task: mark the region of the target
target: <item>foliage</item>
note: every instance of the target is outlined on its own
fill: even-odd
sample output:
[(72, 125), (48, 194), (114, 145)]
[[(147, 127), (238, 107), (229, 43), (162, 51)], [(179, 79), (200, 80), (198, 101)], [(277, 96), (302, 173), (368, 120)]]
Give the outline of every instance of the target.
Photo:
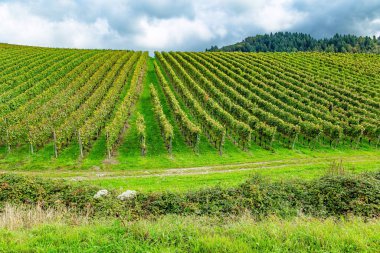
[(139, 113), (137, 115), (136, 125), (138, 138), (139, 140), (141, 150), (141, 154), (144, 156), (146, 153), (146, 129), (144, 117)]
[(154, 62), (154, 67), (160, 84), (164, 92), (166, 98), (175, 117), (178, 126), (180, 127), (182, 135), (184, 136), (187, 143), (189, 145), (195, 150), (197, 150), (199, 145), (201, 129), (191, 121), (181, 107), (175, 95), (171, 90), (168, 83), (162, 73), (162, 72), (156, 62)]
[[(126, 141), (124, 137), (136, 105), (140, 100), (140, 94), (152, 81), (159, 95), (153, 104), (155, 109), (143, 112), (145, 118), (155, 113), (160, 127), (154, 128), (158, 135), (149, 126), (147, 136), (159, 135), (169, 152), (187, 147), (177, 144), (184, 142), (198, 154), (202, 153), (200, 146), (207, 149), (212, 146), (222, 154), (224, 146), (232, 144), (245, 151), (250, 151), (253, 143), (272, 151), (279, 146), (293, 148), (308, 146), (312, 149), (319, 147), (333, 147), (349, 145), (353, 149), (360, 147), (377, 147), (380, 143), (380, 99), (379, 95), (380, 67), (378, 54), (292, 53), (249, 53), (229, 52), (195, 53), (185, 52), (155, 53), (157, 58), (148, 60), (147, 52), (96, 50), (51, 49), (28, 47), (8, 47), (4, 45), (0, 55), (2, 60), (0, 84), (0, 147), (9, 153), (29, 148), (34, 157), (34, 152), (49, 149), (56, 159), (69, 148), (72, 156), (77, 156), (79, 149), (82, 158), (97, 147), (96, 155), (99, 162), (107, 152), (110, 159), (113, 154), (120, 154), (116, 149)], [(150, 82), (145, 82), (147, 63), (151, 63)], [(277, 34), (273, 37), (280, 36), (291, 37), (291, 34)], [(200, 145), (202, 138), (209, 142)], [(173, 143), (174, 131), (177, 135)]]
[(118, 142), (121, 136), (125, 130), (127, 122), (132, 112), (141, 92), (146, 69), (147, 53), (143, 53), (139, 58), (136, 64), (131, 80), (131, 84), (129, 88), (128, 92), (116, 110), (113, 117), (107, 124), (105, 128), (107, 138), (106, 147), (107, 145), (108, 156), (110, 157), (113, 150), (115, 146)]
[(173, 152), (172, 151), (172, 143), (174, 135), (173, 132), (173, 128), (172, 126), (166, 117), (163, 111), (163, 109), (156, 90), (152, 84), (150, 84), (150, 89), (153, 106), (154, 113), (156, 118), (159, 123), (161, 131), (161, 135), (163, 136), (166, 147), (169, 153)]
[(220, 50), (217, 46), (213, 46), (205, 51), (230, 51), (253, 52), (286, 52), (309, 51), (351, 53), (380, 53), (380, 38), (365, 36), (366, 37), (351, 35), (345, 35), (335, 34), (332, 38), (316, 39), (307, 34), (301, 33), (279, 32), (273, 34), (273, 33), (248, 37), (241, 42), (227, 46), (223, 46)]
[[(171, 81), (175, 91), (186, 96), (192, 95), (205, 110), (204, 111), (226, 128), (226, 135), (233, 140), (236, 145), (244, 148), (248, 146), (250, 142), (251, 134), (259, 145), (270, 149), (274, 140), (278, 141), (289, 148), (293, 148), (296, 142), (301, 140), (311, 147), (315, 147), (318, 142), (328, 140), (331, 146), (335, 146), (344, 139), (349, 139), (352, 147), (357, 147), (363, 138), (367, 139), (369, 143), (378, 143), (380, 138), (379, 121), (380, 102), (377, 95), (371, 95), (378, 89), (377, 85), (372, 86), (373, 78), (366, 75), (377, 72), (371, 65), (375, 60), (377, 56), (373, 56), (366, 66), (369, 73), (363, 74), (362, 87), (368, 87), (360, 92), (352, 92), (357, 89), (358, 78), (346, 79), (347, 75), (352, 77), (356, 74), (348, 70), (342, 75), (343, 67), (345, 60), (354, 63), (355, 59), (367, 57), (363, 55), (353, 57), (346, 55), (342, 57), (317, 53), (311, 54), (257, 54), (235, 53), (176, 53), (156, 53), (157, 58)], [(332, 67), (327, 69), (315, 70), (315, 66), (322, 67), (325, 62)], [(338, 79), (346, 78), (344, 83)], [(311, 81), (308, 73), (314, 77)], [(188, 100), (187, 96), (183, 98), (184, 102)], [(340, 68), (336, 72), (333, 68)], [(172, 79), (176, 75), (178, 80)], [(178, 85), (180, 80), (183, 85)]]
[(302, 214), (322, 217), (346, 215), (356, 215), (368, 217), (378, 217), (380, 213), (380, 172), (354, 175), (347, 174), (341, 175), (328, 175), (309, 181), (295, 180), (272, 182), (256, 176), (237, 187), (225, 189), (216, 187), (182, 193), (167, 192), (146, 194), (140, 193), (133, 199), (124, 202), (117, 199), (117, 193), (113, 191), (107, 196), (101, 199), (92, 198), (99, 188), (89, 186), (66, 183), (59, 181), (52, 181), (6, 174), (0, 176), (0, 204), (3, 205), (7, 202), (19, 204), (23, 203), (30, 204), (42, 203), (46, 207), (64, 205), (68, 207), (76, 207), (78, 211), (90, 213), (97, 215), (129, 215), (143, 217), (171, 214), (192, 215), (209, 215), (213, 216), (238, 215), (248, 212), (254, 216), (260, 218), (270, 215), (276, 215), (282, 217), (290, 217)]
[(24, 210), (20, 208), (9, 207), (6, 213), (0, 218), (8, 229), (0, 229), (0, 247), (3, 252), (32, 252), (36, 251), (61, 252), (81, 252), (85, 249), (91, 252), (212, 252), (317, 252), (379, 252), (380, 228), (380, 223), (378, 219), (367, 220), (362, 218), (352, 217), (348, 219), (318, 219), (307, 217), (284, 219), (273, 217), (260, 221), (248, 215), (224, 218), (170, 215), (154, 219), (130, 219), (126, 217), (99, 219), (90, 219), (86, 216), (70, 215), (52, 210)]

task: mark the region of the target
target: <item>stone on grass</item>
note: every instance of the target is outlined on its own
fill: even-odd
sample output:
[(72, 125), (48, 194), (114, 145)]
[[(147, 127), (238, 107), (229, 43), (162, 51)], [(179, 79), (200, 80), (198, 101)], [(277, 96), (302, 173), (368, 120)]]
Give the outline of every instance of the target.
[(133, 198), (135, 197), (137, 192), (133, 190), (128, 190), (124, 192), (117, 197), (118, 199), (123, 201), (129, 199)]
[(97, 199), (105, 196), (108, 195), (108, 190), (104, 189), (103, 190), (99, 190), (94, 196), (95, 199)]

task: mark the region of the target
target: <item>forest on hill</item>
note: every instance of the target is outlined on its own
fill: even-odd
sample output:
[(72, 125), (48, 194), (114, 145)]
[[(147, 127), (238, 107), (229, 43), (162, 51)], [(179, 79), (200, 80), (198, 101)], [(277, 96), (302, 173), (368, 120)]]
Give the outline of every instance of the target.
[(205, 51), (221, 51), (232, 52), (236, 51), (245, 52), (295, 52), (299, 51), (306, 52), (310, 51), (321, 52), (358, 53), (380, 53), (380, 37), (372, 36), (374, 37), (366, 36), (344, 35), (336, 34), (331, 38), (317, 39), (308, 34), (302, 33), (280, 32), (273, 33), (248, 37), (236, 44), (224, 46), (220, 48), (217, 46), (213, 46)]

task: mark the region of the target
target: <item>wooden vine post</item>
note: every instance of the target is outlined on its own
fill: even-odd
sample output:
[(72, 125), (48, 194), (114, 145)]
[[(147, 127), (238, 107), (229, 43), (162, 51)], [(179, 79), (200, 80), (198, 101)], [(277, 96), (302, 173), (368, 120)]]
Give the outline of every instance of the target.
[(54, 152), (55, 158), (58, 158), (58, 156), (57, 143), (55, 130), (53, 130), (53, 134), (54, 148)]
[(30, 151), (33, 156), (34, 153), (33, 144), (30, 142)]
[[(107, 144), (107, 151), (108, 159), (111, 159), (111, 149), (110, 146), (109, 148)], [(106, 139), (109, 140), (109, 133), (107, 130), (106, 135)]]
[(298, 136), (298, 134), (297, 132), (293, 140), (292, 144), (292, 148), (293, 150)]
[(83, 154), (83, 147), (81, 138), (80, 133), (80, 131), (78, 131), (78, 140), (80, 152), (80, 157), (83, 158), (84, 157)]
[(10, 138), (9, 135), (9, 131), (7, 123), (7, 119), (5, 119), (6, 130), (6, 134), (7, 150), (9, 154), (11, 151), (11, 147), (9, 139)]

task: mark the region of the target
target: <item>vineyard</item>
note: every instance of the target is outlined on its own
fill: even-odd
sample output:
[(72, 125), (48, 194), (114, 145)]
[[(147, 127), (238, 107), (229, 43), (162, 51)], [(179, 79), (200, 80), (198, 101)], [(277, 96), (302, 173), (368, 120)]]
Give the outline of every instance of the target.
[[(363, 55), (336, 55), (309, 53), (283, 54), (211, 53), (155, 53), (161, 68), (156, 64), (157, 74), (163, 87), (171, 86), (174, 92), (180, 97), (195, 119), (196, 123), (211, 143), (221, 151), (226, 137), (243, 150), (254, 143), (270, 150), (275, 141), (285, 147), (292, 148), (298, 143), (314, 148), (317, 145), (328, 145), (334, 147), (347, 142), (354, 149), (364, 141), (371, 145), (378, 146), (380, 137), (380, 99), (379, 57)], [(166, 74), (171, 85), (164, 79), (162, 71)]]
[[(255, 147), (273, 152), (279, 149), (296, 149), (300, 147), (309, 149), (346, 147), (354, 150), (363, 147), (376, 149), (380, 144), (380, 56), (360, 54), (294, 53), (225, 53), (155, 52), (155, 58), (149, 58), (148, 53), (128, 51), (59, 49), (5, 45), (0, 45), (0, 136), (1, 154), (3, 158), (27, 148), (30, 155), (48, 152), (51, 159), (59, 158), (67, 149), (76, 150), (70, 153), (74, 158), (87, 158), (95, 148), (100, 159), (118, 159), (119, 155), (137, 154), (141, 157), (164, 153), (172, 158), (182, 148), (195, 157), (200, 156), (207, 149), (223, 157), (228, 152), (224, 146), (233, 147), (240, 152), (249, 152)], [(135, 149), (130, 154), (127, 149)]]
[(119, 138), (138, 98), (142, 85), (147, 57), (147, 53), (124, 51), (90, 50), (63, 50), (22, 47), (2, 48), (1, 57), (2, 61), (1, 72), (1, 120), (0, 129), (3, 143), (10, 152), (22, 145), (28, 145), (32, 154), (48, 143), (53, 142), (55, 158), (68, 145), (75, 140), (78, 144), (81, 157), (90, 148), (94, 140), (106, 129), (107, 137), (107, 148), (111, 153)]

